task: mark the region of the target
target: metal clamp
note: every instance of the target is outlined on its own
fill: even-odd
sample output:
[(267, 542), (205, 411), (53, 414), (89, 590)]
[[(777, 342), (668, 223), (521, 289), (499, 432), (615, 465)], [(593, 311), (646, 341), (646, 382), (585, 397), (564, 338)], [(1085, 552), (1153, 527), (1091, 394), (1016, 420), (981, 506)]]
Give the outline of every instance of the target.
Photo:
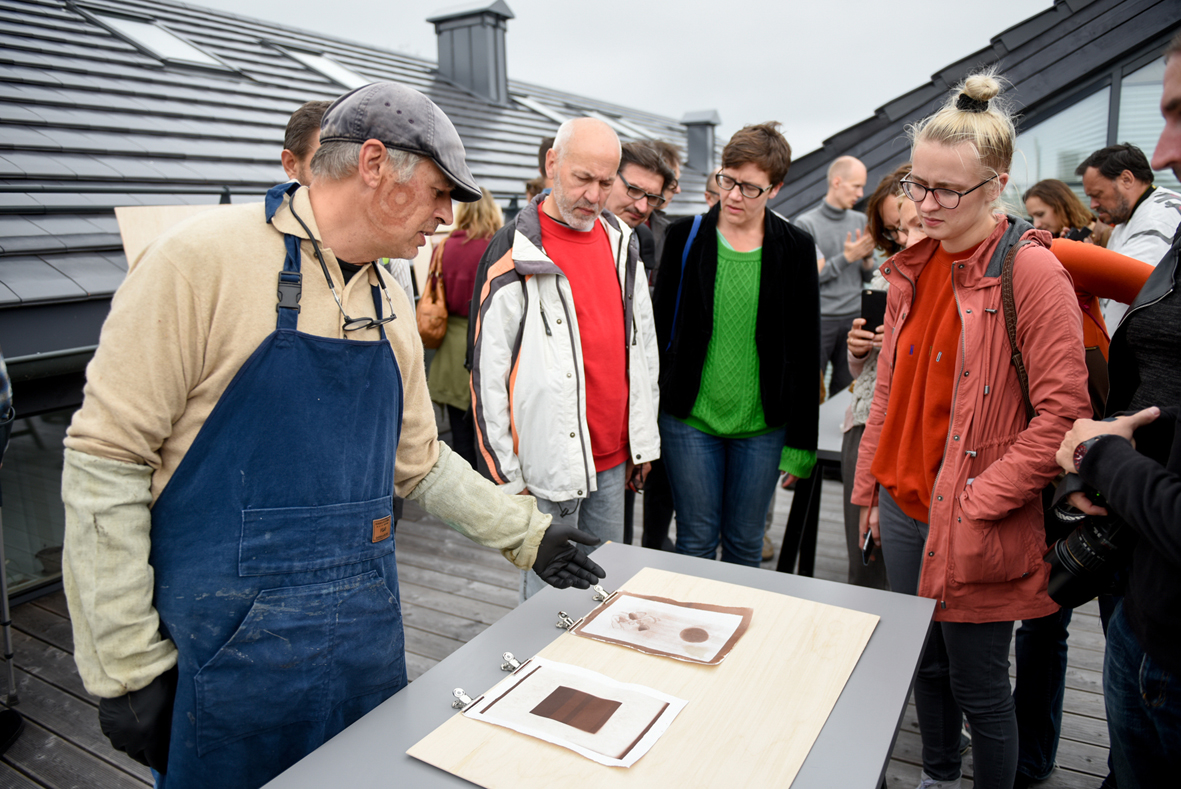
[(463, 710), (474, 702), (472, 698), (468, 696), (462, 688), (455, 688), (453, 691), (453, 695), (455, 699), (451, 704), (452, 709)]
[(618, 593), (618, 591), (608, 593), (601, 585), (594, 585), (592, 588), (595, 592), (592, 599), (598, 602), (607, 602), (614, 598)]
[(511, 652), (506, 652), (502, 654), (503, 661), (500, 667), (501, 670), (507, 672), (511, 672), (519, 669), (522, 664), (517, 660)]
[(570, 630), (578, 624), (578, 621), (574, 620), (564, 611), (558, 611), (558, 620), (555, 626), (561, 629)]

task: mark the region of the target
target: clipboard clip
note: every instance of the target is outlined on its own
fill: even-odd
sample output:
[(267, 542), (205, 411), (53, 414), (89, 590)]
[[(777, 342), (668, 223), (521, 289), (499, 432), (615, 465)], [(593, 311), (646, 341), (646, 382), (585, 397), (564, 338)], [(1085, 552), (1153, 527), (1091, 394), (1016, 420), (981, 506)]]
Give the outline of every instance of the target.
[(558, 611), (558, 620), (555, 625), (557, 628), (569, 631), (582, 622), (583, 618), (576, 620), (572, 619), (565, 611)]
[(618, 591), (608, 593), (601, 585), (594, 585), (593, 588), (595, 592), (592, 599), (601, 603), (606, 603), (618, 595)]
[(455, 688), (453, 691), (453, 695), (455, 699), (451, 704), (452, 709), (463, 710), (474, 702), (472, 698), (466, 694), (462, 688)]
[(511, 652), (505, 652), (502, 656), (504, 662), (500, 665), (500, 669), (505, 672), (512, 672), (520, 668), (522, 664), (515, 657)]

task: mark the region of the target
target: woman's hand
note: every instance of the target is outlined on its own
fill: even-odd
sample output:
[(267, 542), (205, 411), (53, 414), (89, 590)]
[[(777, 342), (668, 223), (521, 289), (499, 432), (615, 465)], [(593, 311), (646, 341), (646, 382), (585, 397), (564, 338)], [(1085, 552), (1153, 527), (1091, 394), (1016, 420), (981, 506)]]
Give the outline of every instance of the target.
[(859, 544), (864, 544), (867, 531), (872, 533), (875, 545), (880, 547), (881, 543), (880, 536), (879, 506), (865, 507), (860, 507), (859, 524)]
[(851, 354), (856, 358), (863, 358), (869, 354), (870, 350), (876, 349), (880, 350), (884, 337), (884, 325), (878, 327), (874, 333), (864, 330), (865, 318), (855, 318), (852, 327), (847, 336), (847, 345)]

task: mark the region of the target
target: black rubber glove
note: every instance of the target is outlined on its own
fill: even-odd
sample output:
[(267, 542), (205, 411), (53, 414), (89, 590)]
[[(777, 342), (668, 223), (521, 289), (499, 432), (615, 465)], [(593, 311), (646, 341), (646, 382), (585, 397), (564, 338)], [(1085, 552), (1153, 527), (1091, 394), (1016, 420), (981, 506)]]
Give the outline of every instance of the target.
[(135, 760), (162, 774), (166, 772), (170, 739), (173, 705), (179, 672), (173, 667), (141, 689), (116, 698), (99, 700), (99, 718), (101, 731), (110, 741), (113, 748), (123, 752)]
[(551, 524), (540, 543), (533, 569), (545, 582), (557, 588), (567, 588), (573, 586), (580, 589), (587, 589), (605, 576), (605, 571), (574, 545), (570, 541), (592, 546), (598, 545), (601, 539), (589, 533), (570, 526)]

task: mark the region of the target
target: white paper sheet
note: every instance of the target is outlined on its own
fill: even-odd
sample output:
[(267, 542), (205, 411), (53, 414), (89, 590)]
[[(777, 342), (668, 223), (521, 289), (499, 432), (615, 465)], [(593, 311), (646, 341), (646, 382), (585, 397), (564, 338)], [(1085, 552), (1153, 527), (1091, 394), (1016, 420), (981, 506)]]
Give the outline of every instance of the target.
[(753, 611), (749, 608), (726, 607), (700, 603), (687, 603), (664, 598), (637, 595), (621, 592), (587, 616), (585, 620), (571, 631), (576, 635), (630, 647), (649, 654), (711, 665), (719, 665), (748, 627)]
[(601, 674), (579, 667), (535, 657), (467, 708), (463, 713), (467, 717), (501, 726), (569, 749), (605, 766), (630, 767), (652, 748), (685, 705), (686, 701), (644, 686), (619, 682)]

